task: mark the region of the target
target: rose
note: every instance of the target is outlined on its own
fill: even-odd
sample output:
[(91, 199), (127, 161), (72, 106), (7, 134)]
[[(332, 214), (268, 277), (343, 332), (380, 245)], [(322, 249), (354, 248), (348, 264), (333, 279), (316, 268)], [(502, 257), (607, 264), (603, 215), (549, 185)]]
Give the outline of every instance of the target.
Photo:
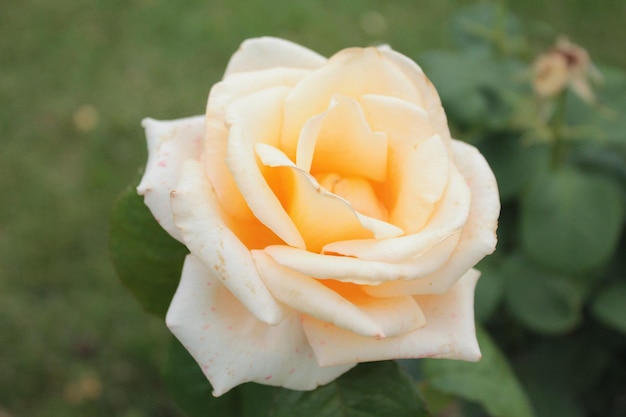
[(167, 314), (167, 325), (197, 361), (218, 395), (247, 380), (306, 391), (337, 377), (359, 362), (397, 358), (442, 357), (469, 360), (480, 359), (473, 321), (473, 290), (479, 274), (471, 268), (495, 247), (499, 200), (494, 175), (476, 148), (450, 138), (445, 115), (434, 87), (415, 63), (387, 47), (346, 49), (327, 59), (294, 43), (274, 38), (248, 39), (230, 60), (223, 80), (212, 87), (205, 116), (169, 121), (144, 120), (150, 153), (146, 172), (137, 190), (163, 228), (189, 248), (178, 289)]

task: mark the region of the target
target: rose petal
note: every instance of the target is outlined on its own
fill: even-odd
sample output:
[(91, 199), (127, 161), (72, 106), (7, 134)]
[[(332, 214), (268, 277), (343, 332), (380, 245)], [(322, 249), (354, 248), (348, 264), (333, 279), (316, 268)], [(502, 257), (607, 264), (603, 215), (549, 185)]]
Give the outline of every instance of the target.
[(225, 158), (228, 139), (228, 129), (225, 123), (225, 110), (228, 105), (241, 97), (274, 87), (291, 87), (311, 71), (305, 70), (281, 68), (275, 68), (261, 71), (238, 73), (232, 75), (212, 87), (207, 106), (206, 130), (203, 154), (203, 161), (207, 174), (217, 193), (220, 203), (229, 214), (237, 220), (246, 221), (252, 221), (254, 217), (237, 187), (225, 162)]
[(381, 182), (386, 180), (387, 172), (387, 139), (384, 133), (371, 131), (357, 101), (349, 97), (335, 96), (326, 111), (308, 120), (304, 125), (300, 134), (296, 155), (296, 162), (299, 167), (308, 172), (317, 173), (336, 173), (343, 176), (357, 176)]
[(289, 168), (291, 186), (283, 204), (304, 239), (308, 250), (318, 252), (326, 243), (339, 240), (359, 238), (396, 236), (402, 233), (402, 230), (386, 222), (368, 217), (356, 212), (346, 200), (321, 188), (317, 182), (312, 176), (298, 168), (287, 156), (278, 149), (266, 144), (258, 143), (255, 148), (257, 155), (263, 164), (269, 167), (280, 168)]
[(273, 259), (262, 251), (254, 251), (253, 256), (262, 279), (276, 298), (280, 301), (302, 313), (307, 314), (365, 336), (381, 338), (386, 336), (376, 323), (349, 301), (330, 289), (310, 277), (298, 273), (275, 263)]
[(415, 299), (421, 308), (426, 318), (426, 325), (409, 333), (397, 337), (378, 340), (361, 336), (306, 316), (303, 322), (305, 332), (321, 366), (335, 366), (341, 364), (402, 358), (419, 358), (428, 357), (458, 359), (477, 362), (481, 356), (475, 333), (473, 309), (474, 288), (479, 275), (478, 271), (470, 270), (447, 292), (441, 295), (416, 296)]
[(295, 158), (297, 145), (301, 129), (309, 118), (326, 110), (333, 97), (340, 95), (358, 99), (367, 94), (383, 94), (397, 97), (421, 105), (421, 97), (415, 86), (396, 65), (385, 59), (379, 50), (375, 48), (349, 48), (341, 51), (329, 59), (327, 64), (309, 75), (296, 85), (286, 100), (285, 115), (281, 140), (281, 148), (291, 159)]
[(434, 131), (436, 132), (446, 140), (450, 139), (449, 129), (446, 116), (442, 106), (440, 98), (436, 89), (424, 73), (420, 66), (409, 58), (389, 48), (380, 48), (381, 53), (401, 71), (413, 84), (414, 88), (420, 91), (422, 100), (421, 102), (422, 106), (427, 112)]
[(254, 251), (253, 256), (262, 278), (272, 293), (277, 299), (300, 312), (355, 333), (365, 336), (379, 338), (397, 336), (425, 325), (424, 315), (411, 296), (383, 299), (370, 297), (359, 291), (348, 299), (314, 279), (279, 265), (263, 251)]
[(286, 40), (272, 37), (261, 37), (259, 38), (254, 38), (244, 41), (238, 50), (231, 58), (228, 64), (224, 77), (225, 78), (234, 73), (248, 71), (256, 71), (269, 68), (282, 67), (310, 69), (315, 69), (323, 65), (328, 59), (311, 50), (302, 46)]
[(496, 232), (500, 206), (497, 185), (494, 175), (484, 157), (472, 146), (459, 141), (452, 141), (454, 157), (457, 166), (470, 188), (472, 196), (469, 216), (466, 224), (461, 234), (460, 240), (449, 260), (443, 267), (432, 274), (422, 279), (409, 282), (390, 282), (377, 287), (372, 287), (367, 289), (368, 294), (375, 296), (386, 297), (402, 294), (421, 294), (442, 293), (448, 290), (466, 271), (474, 266), (485, 256), (493, 252), (497, 242)]
[(226, 113), (227, 123), (230, 125), (226, 156), (226, 164), (238, 188), (250, 209), (258, 220), (265, 225), (288, 244), (297, 247), (304, 248), (305, 244), (302, 236), (267, 182), (261, 168), (257, 165), (254, 150), (255, 143), (277, 144), (279, 136), (283, 99), (288, 89), (281, 87), (274, 87), (240, 98), (228, 106)]
[(211, 382), (214, 396), (220, 396), (235, 386), (250, 381), (298, 390), (311, 390), (334, 379), (351, 368), (353, 364), (322, 368), (318, 366), (301, 326), (299, 315), (291, 309), (279, 324), (270, 326), (258, 320), (220, 283), (220, 277), (215, 275), (215, 271), (208, 269), (192, 254), (186, 258), (180, 283), (169, 309), (166, 319), (167, 325), (199, 364), (203, 372)]
[(183, 241), (192, 254), (198, 258), (240, 301), (252, 314), (265, 323), (275, 324), (284, 318), (284, 312), (262, 282), (254, 265), (250, 252), (226, 225), (215, 194), (199, 162), (194, 160), (188, 160), (183, 164), (176, 189), (172, 191), (172, 207), (176, 226), (180, 229)]
[[(443, 198), (438, 204), (428, 223), (422, 231), (409, 235), (383, 240), (359, 240), (334, 242), (327, 245), (323, 248), (323, 252), (328, 252), (370, 260), (386, 262), (400, 262), (418, 256), (423, 255), (434, 246), (448, 239), (452, 245), (459, 241), (461, 231), (469, 217), (471, 202), (471, 192), (464, 179), (455, 166), (451, 166), (449, 184), (445, 191), (446, 193)], [(452, 252), (454, 246), (448, 246)], [(441, 256), (447, 256), (442, 251)]]
[(181, 237), (179, 230), (174, 225), (170, 200), (170, 193), (177, 181), (180, 167), (186, 159), (198, 159), (200, 154), (204, 129), (204, 116), (197, 116), (170, 121), (159, 121), (148, 118), (143, 120), (142, 124), (146, 131), (148, 150), (148, 160), (143, 178), (137, 188), (137, 192), (144, 197), (144, 201), (157, 221), (171, 236), (180, 241)]
[[(321, 279), (333, 279), (338, 281), (373, 286), (364, 288), (368, 294), (378, 297), (378, 293), (374, 292), (378, 285), (386, 285), (386, 281), (413, 280), (431, 275), (445, 263), (456, 245), (455, 235), (443, 240), (426, 252), (404, 262), (391, 263), (363, 260), (350, 257), (314, 253), (281, 245), (269, 246), (264, 249), (277, 263), (306, 275)], [(396, 296), (405, 295), (395, 293)]]

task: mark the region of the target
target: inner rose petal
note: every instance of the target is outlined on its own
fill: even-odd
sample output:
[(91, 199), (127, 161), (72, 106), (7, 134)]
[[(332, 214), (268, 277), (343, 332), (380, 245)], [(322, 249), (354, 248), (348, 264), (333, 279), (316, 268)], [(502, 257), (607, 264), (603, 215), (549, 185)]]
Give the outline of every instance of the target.
[(357, 101), (351, 98), (342, 96), (335, 96), (327, 110), (321, 114), (310, 119), (306, 122), (299, 136), (296, 158), (296, 162), (299, 167), (314, 174), (322, 172), (335, 172), (345, 176), (357, 176), (380, 182), (385, 181), (387, 176), (387, 139), (385, 134), (381, 132), (372, 132)]
[(263, 164), (276, 170), (276, 175), (269, 176), (275, 181), (281, 183), (272, 185), (274, 189), (280, 190), (276, 194), (306, 242), (307, 249), (314, 252), (319, 252), (324, 245), (330, 242), (349, 239), (378, 238), (394, 237), (404, 233), (398, 227), (378, 219), (367, 216), (356, 211), (347, 200), (327, 191), (322, 188), (314, 177), (300, 169), (283, 153), (279, 149), (260, 143), (255, 146), (257, 155)]
[(333, 97), (340, 95), (358, 99), (367, 94), (383, 94), (397, 97), (418, 105), (422, 104), (421, 94), (406, 74), (387, 58), (376, 48), (350, 48), (341, 51), (329, 59), (328, 63), (323, 67), (312, 73), (297, 84), (286, 99), (285, 114), (281, 138), (281, 148), (291, 159), (295, 159), (296, 151), (300, 132), (307, 120), (313, 116), (324, 111)]
[(388, 212), (386, 208), (378, 199), (369, 181), (359, 177), (342, 177), (334, 172), (315, 176), (323, 188), (349, 201), (353, 208), (364, 215), (385, 221), (388, 221)]
[(257, 163), (254, 151), (254, 143), (261, 143), (275, 144), (278, 139), (283, 99), (287, 91), (286, 87), (275, 87), (254, 94), (248, 95), (232, 103), (226, 110), (226, 118), (229, 125), (229, 137), (226, 152), (226, 164), (238, 188), (250, 209), (258, 220), (266, 226), (289, 245), (303, 248), (305, 244), (301, 235), (293, 222), (268, 184), (264, 175), (268, 168)]

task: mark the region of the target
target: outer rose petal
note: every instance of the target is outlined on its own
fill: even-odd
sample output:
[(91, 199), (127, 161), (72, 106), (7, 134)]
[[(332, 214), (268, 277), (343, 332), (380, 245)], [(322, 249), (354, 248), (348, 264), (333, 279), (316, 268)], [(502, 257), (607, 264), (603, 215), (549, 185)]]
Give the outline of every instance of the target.
[(352, 292), (349, 299), (345, 298), (333, 290), (314, 279), (279, 265), (270, 257), (262, 251), (254, 251), (253, 255), (262, 278), (276, 298), (300, 312), (355, 333), (368, 337), (380, 338), (397, 336), (424, 325), (425, 321), (423, 313), (415, 301), (409, 296), (380, 299), (370, 297), (361, 291)]
[(221, 281), (253, 315), (265, 323), (274, 324), (278, 323), (283, 319), (284, 311), (265, 287), (259, 276), (249, 251), (226, 225), (222, 216), (215, 192), (209, 183), (201, 164), (193, 159), (183, 164), (177, 188), (172, 192), (172, 206), (176, 225), (180, 230), (185, 244), (192, 254), (198, 258), (204, 265), (218, 277)]
[(186, 258), (180, 283), (166, 317), (167, 325), (199, 364), (212, 385), (214, 395), (219, 396), (239, 384), (252, 381), (268, 385), (276, 385), (298, 390), (309, 390), (334, 379), (351, 368), (353, 364), (322, 368), (318, 366), (301, 326), (299, 315), (291, 309), (280, 324), (272, 326), (263, 323), (250, 314), (230, 292), (220, 282), (220, 278), (191, 254)]
[(402, 358), (413, 358), (432, 357), (478, 361), (481, 356), (475, 333), (473, 309), (474, 288), (480, 273), (472, 269), (465, 274), (449, 291), (441, 295), (415, 296), (416, 300), (421, 307), (426, 318), (426, 326), (397, 337), (378, 340), (361, 336), (309, 317), (304, 318), (303, 326), (310, 343), (321, 366), (335, 366), (341, 364)]
[(144, 201), (157, 221), (171, 236), (180, 241), (182, 236), (174, 224), (170, 201), (170, 193), (177, 181), (180, 168), (183, 162), (188, 159), (198, 159), (201, 151), (204, 128), (204, 116), (198, 116), (170, 121), (159, 121), (148, 118), (143, 120), (142, 124), (146, 131), (149, 155), (145, 173), (136, 191), (144, 197)]
[(499, 196), (495, 177), (484, 157), (472, 146), (459, 141), (452, 141), (453, 152), (456, 165), (470, 187), (472, 198), (469, 217), (467, 223), (463, 229), (460, 240), (449, 260), (444, 266), (432, 274), (421, 279), (410, 282), (391, 282), (375, 287), (366, 288), (369, 295), (387, 297), (402, 294), (422, 294), (443, 293), (455, 283), (467, 270), (475, 265), (485, 256), (493, 252), (497, 242), (496, 232), (500, 207)]
[(326, 63), (327, 59), (313, 51), (302, 46), (283, 39), (268, 37), (257, 38), (249, 39), (243, 42), (239, 49), (232, 57), (228, 63), (224, 78), (236, 72), (255, 71), (271, 68), (280, 67), (284, 67), (310, 69), (316, 69)]

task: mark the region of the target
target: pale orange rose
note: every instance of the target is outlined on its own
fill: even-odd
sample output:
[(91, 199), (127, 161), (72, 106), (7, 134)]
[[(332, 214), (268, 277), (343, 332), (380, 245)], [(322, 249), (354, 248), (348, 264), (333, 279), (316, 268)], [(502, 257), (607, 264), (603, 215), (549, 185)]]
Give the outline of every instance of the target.
[(138, 190), (162, 227), (189, 248), (180, 283), (167, 315), (167, 325), (194, 357), (219, 395), (239, 384), (249, 381), (307, 391), (332, 380), (360, 362), (400, 358), (441, 357), (475, 361), (480, 358), (473, 320), (473, 291), (479, 273), (471, 268), (495, 247), (499, 200), (495, 179), (486, 161), (473, 146), (451, 139), (442, 105), (435, 89), (415, 62), (387, 47), (347, 48), (328, 59), (290, 42), (272, 37), (247, 40), (230, 60), (223, 80), (212, 87), (205, 116), (169, 121), (145, 120), (150, 159)]

